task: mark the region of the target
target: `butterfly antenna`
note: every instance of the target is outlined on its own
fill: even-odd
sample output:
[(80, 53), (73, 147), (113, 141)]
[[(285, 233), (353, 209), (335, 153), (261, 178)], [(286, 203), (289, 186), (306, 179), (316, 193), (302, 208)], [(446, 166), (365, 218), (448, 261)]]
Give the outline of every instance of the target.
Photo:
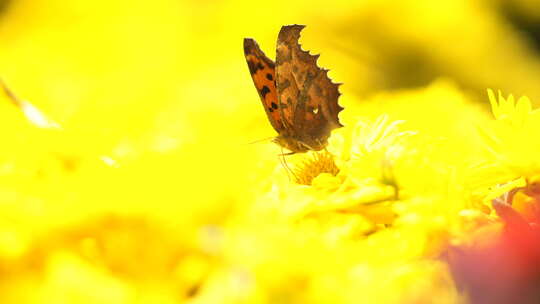
[(253, 144), (266, 141), (274, 139), (274, 137), (269, 137), (262, 139), (253, 141), (248, 143), (249, 144)]

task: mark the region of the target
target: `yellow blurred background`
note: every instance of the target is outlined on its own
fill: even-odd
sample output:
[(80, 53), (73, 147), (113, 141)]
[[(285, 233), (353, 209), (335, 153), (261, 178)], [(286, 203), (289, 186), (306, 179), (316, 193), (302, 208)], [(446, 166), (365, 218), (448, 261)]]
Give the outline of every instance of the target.
[[(322, 54), (318, 64), (329, 69), (334, 82), (343, 82), (340, 105), (362, 113), (364, 102), (374, 96), (424, 88), (441, 78), (483, 110), (488, 111), (487, 87), (540, 100), (540, 4), (533, 0), (496, 1), (444, 0), (284, 1), (260, 2), (246, 1), (122, 0), (2, 0), (0, 7), (0, 77), (18, 97), (28, 101), (62, 128), (39, 128), (5, 97), (0, 100), (1, 139), (0, 162), (0, 303), (11, 303), (333, 303), (328, 299), (314, 297), (303, 301), (287, 296), (302, 288), (302, 278), (292, 283), (281, 296), (267, 297), (259, 296), (224, 298), (222, 294), (242, 294), (251, 281), (241, 266), (242, 258), (223, 244), (228, 225), (263, 192), (271, 188), (273, 171), (279, 170), (278, 147), (268, 142), (249, 144), (276, 134), (268, 122), (250, 78), (242, 49), (243, 37), (255, 38), (269, 57), (274, 58), (276, 35), (283, 24), (306, 24), (301, 40), (303, 48)], [(236, 268), (234, 277), (222, 279), (229, 268)], [(216, 285), (229, 290), (220, 294)]]

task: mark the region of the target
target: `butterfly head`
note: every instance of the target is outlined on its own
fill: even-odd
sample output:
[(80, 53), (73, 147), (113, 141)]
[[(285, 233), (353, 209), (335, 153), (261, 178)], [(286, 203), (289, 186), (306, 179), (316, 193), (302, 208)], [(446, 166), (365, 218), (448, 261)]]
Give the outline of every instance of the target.
[(279, 145), (293, 152), (298, 153), (302, 153), (306, 152), (310, 150), (315, 151), (320, 151), (326, 147), (326, 140), (323, 142), (319, 140), (300, 140), (296, 138), (289, 136), (283, 135), (279, 135), (272, 140)]

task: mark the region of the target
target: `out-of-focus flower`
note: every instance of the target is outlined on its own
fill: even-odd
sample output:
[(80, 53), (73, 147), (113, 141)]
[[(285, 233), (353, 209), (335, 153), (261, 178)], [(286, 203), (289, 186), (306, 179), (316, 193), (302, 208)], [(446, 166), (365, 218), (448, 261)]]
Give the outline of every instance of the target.
[(537, 286), (540, 281), (540, 231), (537, 226), (540, 221), (540, 194), (538, 183), (540, 164), (538, 157), (540, 146), (534, 137), (540, 129), (540, 118), (538, 110), (532, 110), (530, 102), (525, 96), (516, 101), (512, 95), (505, 99), (499, 91), (498, 97), (489, 89), (489, 96), (495, 120), (479, 129), (484, 135), (487, 149), (489, 153), (484, 160), (484, 164), (473, 171), (488, 186), (491, 182), (491, 187), (480, 188), (479, 192), (483, 194), (483, 200), (493, 206), (496, 215), (502, 220), (503, 230), (497, 223), (485, 226), (492, 229), (490, 233), (476, 233), (469, 244), (449, 249), (449, 260), (454, 277), (458, 285), (465, 290), (471, 303), (540, 303), (540, 294)]
[[(529, 222), (524, 216), (512, 208), (512, 204), (507, 201), (508, 195), (493, 200), (493, 206), (503, 221), (505, 227), (500, 233), (495, 226), (490, 234), (477, 233), (474, 238), (475, 242), (465, 246), (450, 248), (448, 258), (455, 281), (466, 293), (470, 302), (482, 304), (492, 303), (496, 304), (511, 303), (518, 303), (531, 304), (540, 302), (540, 293), (537, 286), (540, 281), (540, 230), (537, 223), (540, 217), (536, 217), (533, 222)], [(534, 199), (535, 208), (537, 212), (540, 207), (540, 201)]]
[(506, 193), (514, 187), (522, 186), (531, 178), (540, 172), (540, 161), (537, 156), (540, 151), (540, 143), (534, 139), (534, 134), (540, 133), (540, 111), (532, 109), (529, 99), (521, 96), (517, 101), (511, 94), (505, 99), (500, 91), (496, 97), (492, 90), (488, 90), (492, 111), (495, 119), (479, 127), (479, 131), (483, 136), (486, 154), (473, 171), (473, 175), (476, 180), (482, 180), (482, 185), (488, 188), (485, 200), (489, 202), (493, 199)]

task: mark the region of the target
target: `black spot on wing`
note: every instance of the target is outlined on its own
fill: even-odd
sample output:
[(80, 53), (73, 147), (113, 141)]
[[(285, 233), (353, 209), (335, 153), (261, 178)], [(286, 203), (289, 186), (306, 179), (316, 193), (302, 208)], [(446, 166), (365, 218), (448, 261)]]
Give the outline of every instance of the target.
[(268, 110), (269, 112), (273, 112), (275, 110), (271, 107), (269, 107)]
[(256, 64), (252, 61), (248, 61), (247, 63), (248, 63), (249, 70), (251, 75), (253, 75), (257, 72), (257, 68)]
[(268, 73), (267, 72), (266, 77), (267, 79), (271, 81), (273, 80), (273, 78), (272, 74)]
[(266, 94), (270, 93), (270, 89), (265, 85), (266, 86), (263, 86), (260, 92), (263, 99), (264, 97), (265, 99)]
[(274, 102), (273, 103), (272, 101), (271, 106), (274, 110), (277, 109), (278, 109), (278, 105)]
[(257, 62), (257, 63), (251, 60), (249, 60), (247, 61), (249, 69), (249, 70), (252, 76), (253, 75), (259, 70), (264, 70), (265, 67), (259, 62)]

